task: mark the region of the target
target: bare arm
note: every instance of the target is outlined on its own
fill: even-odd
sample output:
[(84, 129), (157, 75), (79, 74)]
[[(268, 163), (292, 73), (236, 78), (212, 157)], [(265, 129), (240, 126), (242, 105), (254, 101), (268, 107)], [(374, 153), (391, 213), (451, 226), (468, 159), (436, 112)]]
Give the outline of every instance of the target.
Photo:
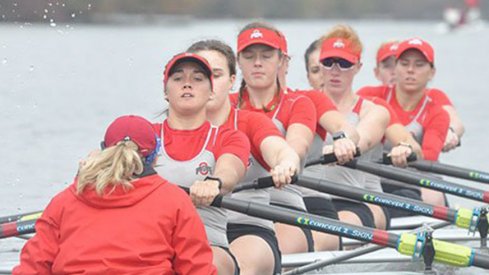
[(289, 146), (297, 153), (301, 160), (304, 160), (306, 156), (313, 139), (313, 132), (306, 126), (302, 124), (298, 123), (294, 123), (288, 127), (286, 136), (286, 140)]
[(376, 105), (372, 103), (369, 103), (368, 108), (363, 109), (360, 115), (360, 122), (358, 123), (356, 128), (359, 134), (360, 138), (358, 145), (362, 153), (367, 151), (379, 143), (384, 135), (384, 133), (389, 121), (389, 114), (387, 110), (383, 107)]
[(443, 108), (448, 114), (450, 119), (450, 127), (446, 137), (443, 149), (444, 152), (447, 152), (451, 150), (456, 148), (460, 142), (461, 138), (464, 134), (465, 130), (464, 126), (456, 110), (453, 106), (449, 105), (444, 105)]
[(350, 124), (342, 114), (339, 111), (334, 110), (324, 113), (320, 118), (319, 123), (326, 131), (330, 133), (334, 133), (339, 131), (343, 131), (354, 144), (358, 144), (360, 138), (358, 133), (354, 126)]

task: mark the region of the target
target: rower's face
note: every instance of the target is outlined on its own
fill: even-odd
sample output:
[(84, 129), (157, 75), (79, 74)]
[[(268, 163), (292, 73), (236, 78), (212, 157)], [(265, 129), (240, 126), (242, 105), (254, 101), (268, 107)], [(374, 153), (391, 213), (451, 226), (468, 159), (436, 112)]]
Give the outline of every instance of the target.
[(391, 85), (395, 83), (395, 56), (390, 56), (382, 61), (374, 68), (374, 72), (377, 79), (384, 85)]
[(352, 87), (352, 83), (355, 76), (358, 73), (362, 66), (361, 62), (353, 65), (350, 69), (346, 70), (340, 70), (339, 65), (335, 63), (331, 69), (327, 69), (321, 64), (321, 70), (322, 72), (324, 85), (322, 90), (332, 94), (342, 94), (351, 91)]
[(225, 101), (228, 100), (229, 92), (234, 84), (236, 75), (230, 75), (230, 71), (228, 62), (225, 56), (221, 53), (217, 51), (213, 50), (206, 50), (204, 51), (200, 51), (196, 53), (203, 57), (208, 61), (212, 68), (214, 89), (215, 96), (207, 103), (207, 110), (213, 112), (217, 111), (224, 106)]
[(282, 58), (279, 54), (279, 51), (266, 45), (257, 44), (255, 45), (251, 45), (238, 54), (238, 64), (243, 76), (243, 78), (246, 82), (247, 86), (254, 89), (265, 89), (271, 87), (277, 80), (279, 70), (282, 65)]
[(188, 114), (202, 110), (213, 95), (210, 80), (206, 75), (201, 67), (195, 63), (191, 62), (184, 62), (176, 66), (173, 74), (170, 75), (166, 86), (166, 94), (170, 109), (179, 113)]
[(324, 85), (322, 72), (321, 71), (321, 65), (319, 59), (320, 51), (321, 50), (317, 49), (316, 50), (312, 52), (309, 56), (307, 67), (307, 75), (309, 83), (312, 88), (317, 90), (321, 90)]
[(428, 61), (422, 53), (415, 49), (411, 49), (404, 52), (399, 58), (396, 63), (395, 70), (397, 81), (397, 85), (403, 90), (407, 92), (416, 92), (423, 91), (427, 85), (429, 81), (433, 78), (435, 74), (435, 70)]

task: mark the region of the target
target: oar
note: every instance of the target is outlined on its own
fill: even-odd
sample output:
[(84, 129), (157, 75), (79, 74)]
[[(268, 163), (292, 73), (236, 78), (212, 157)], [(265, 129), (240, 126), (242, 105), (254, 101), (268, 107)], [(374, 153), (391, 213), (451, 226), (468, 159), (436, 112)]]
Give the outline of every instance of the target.
[(465, 168), (455, 166), (436, 162), (432, 161), (423, 160), (419, 160), (408, 164), (411, 167), (413, 167), (419, 170), (425, 171), (432, 172), (458, 178), (485, 183), (489, 183), (489, 173), (484, 172)]
[(9, 237), (22, 235), (31, 233), (35, 233), (35, 227), (34, 227), (37, 220), (37, 218), (33, 218), (33, 219), (22, 221), (18, 221), (7, 223), (0, 224), (0, 239)]
[[(476, 229), (479, 229), (483, 245), (487, 236), (487, 219), (487, 211), (477, 208), (473, 210), (462, 208), (457, 210), (442, 206), (436, 206), (428, 204), (424, 202), (391, 194), (379, 192), (371, 191), (351, 186), (339, 184), (326, 180), (303, 175), (298, 175), (293, 184), (321, 192), (348, 198), (359, 201), (402, 210), (416, 214), (435, 218), (447, 221), (461, 228), (469, 229), (469, 232), (475, 232)], [(265, 182), (264, 178), (260, 185), (256, 185), (257, 188), (265, 188), (273, 186), (273, 182)]]
[(426, 175), (424, 175), (404, 169), (395, 167), (391, 167), (371, 162), (355, 159), (354, 160), (344, 165), (350, 168), (356, 169), (383, 177), (400, 181), (411, 184), (452, 194), (457, 196), (479, 201), (489, 203), (489, 192), (482, 190), (446, 181)]
[[(386, 247), (376, 245), (372, 243), (371, 245), (358, 248), (350, 251), (340, 256), (335, 257), (331, 259), (329, 259), (318, 261), (308, 264), (299, 267), (288, 271), (282, 274), (285, 275), (291, 275), (302, 274), (325, 267), (329, 265), (336, 264), (360, 256), (383, 249)], [(447, 222), (441, 222), (436, 224), (430, 225), (430, 229), (436, 229), (444, 227), (451, 224)], [(416, 232), (416, 230), (422, 230), (422, 228), (419, 228), (410, 232), (411, 233)]]
[[(398, 235), (381, 230), (352, 225), (335, 220), (299, 211), (292, 210), (279, 207), (235, 199), (225, 196), (217, 196), (212, 205), (256, 217), (305, 228), (339, 236), (355, 239), (366, 242), (394, 248), (402, 254), (412, 256), (416, 258), (423, 256), (426, 265), (430, 265), (432, 260), (443, 263), (456, 266), (474, 266), (489, 269), (489, 255), (480, 254), (472, 248), (432, 239), (429, 233), (421, 233), (415, 234), (405, 233)], [(430, 246), (435, 251), (429, 250)]]
[(24, 221), (28, 220), (35, 219), (39, 218), (42, 213), (43, 212), (37, 211), (33, 212), (31, 212), (20, 214), (19, 214), (8, 216), (0, 217), (0, 224), (13, 222), (16, 221)]

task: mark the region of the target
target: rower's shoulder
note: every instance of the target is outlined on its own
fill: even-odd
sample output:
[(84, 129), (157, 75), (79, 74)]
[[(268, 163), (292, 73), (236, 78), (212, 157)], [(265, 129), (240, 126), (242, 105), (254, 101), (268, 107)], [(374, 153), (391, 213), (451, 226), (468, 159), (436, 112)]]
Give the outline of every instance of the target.
[(383, 85), (379, 85), (377, 86), (365, 86), (361, 88), (356, 92), (357, 94), (358, 95), (364, 97), (377, 97), (384, 98), (386, 94), (391, 87), (392, 86)]

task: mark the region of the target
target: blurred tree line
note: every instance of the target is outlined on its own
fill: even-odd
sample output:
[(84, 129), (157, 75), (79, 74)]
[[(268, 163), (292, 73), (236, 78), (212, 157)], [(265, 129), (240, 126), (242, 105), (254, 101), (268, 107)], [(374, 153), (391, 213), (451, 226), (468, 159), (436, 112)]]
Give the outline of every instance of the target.
[[(444, 8), (450, 7), (463, 8), (464, 0), (411, 0), (407, 1), (395, 0), (58, 0), (0, 0), (0, 21), (35, 22), (50, 21), (65, 22), (91, 22), (110, 21), (111, 16), (118, 15), (139, 15), (143, 17), (180, 16), (203, 18), (301, 18), (334, 19), (340, 18), (359, 19), (363, 18), (374, 19), (423, 19), (438, 20), (442, 19)], [(481, 10), (483, 17), (487, 14), (489, 7), (488, 1), (481, 0)]]

